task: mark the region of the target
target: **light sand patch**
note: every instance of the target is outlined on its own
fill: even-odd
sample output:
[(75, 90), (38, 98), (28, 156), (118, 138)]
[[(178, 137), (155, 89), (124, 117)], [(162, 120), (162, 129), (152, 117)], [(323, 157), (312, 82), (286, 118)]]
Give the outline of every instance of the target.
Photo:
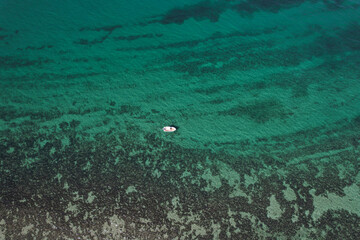
[(191, 227), (191, 231), (193, 235), (194, 233), (196, 237), (198, 236), (202, 236), (206, 235), (206, 229), (202, 226), (196, 224), (192, 224)]
[(97, 234), (97, 232), (93, 230), (90, 230), (90, 234), (92, 238), (91, 239), (97, 240), (98, 239)]
[(109, 220), (104, 223), (102, 229), (102, 233), (106, 235), (107, 236), (111, 236), (111, 233), (114, 239), (122, 239), (121, 237), (124, 232), (125, 234), (126, 228), (125, 221), (117, 216), (118, 215), (114, 215), (110, 217)]
[[(236, 228), (236, 223), (234, 218), (230, 217), (229, 220), (230, 225), (235, 228)], [(235, 231), (236, 231), (236, 230), (235, 229)]]
[(152, 172), (152, 176), (158, 178), (160, 177), (162, 173), (157, 169), (156, 169)]
[(181, 178), (185, 178), (191, 176), (191, 173), (189, 171), (185, 170), (181, 176), (180, 178), (183, 179)]
[(240, 189), (240, 186), (236, 186), (233, 191), (229, 196), (230, 198), (237, 197), (244, 197), (249, 199), (250, 202), (251, 200), (251, 199), (244, 191)]
[(240, 182), (240, 177), (239, 173), (234, 170), (228, 165), (222, 162), (218, 161), (217, 164), (219, 167), (220, 171), (220, 175), (222, 179), (226, 179), (227, 180), (229, 185), (232, 186), (234, 186)]
[[(236, 214), (236, 212), (232, 213), (230, 209), (228, 212), (229, 217), (230, 215), (229, 222), (230, 224), (235, 230), (232, 232), (236, 234), (242, 231), (243, 230), (239, 229), (236, 225), (238, 224), (235, 222), (241, 222), (241, 220), (234, 220), (239, 218), (236, 215), (242, 215), (242, 213), (238, 214)], [(231, 232), (228, 232), (226, 233), (228, 238), (231, 239)], [(235, 218), (231, 217), (234, 215), (236, 216)], [(220, 238), (215, 238), (218, 239)], [(250, 214), (249, 215), (250, 217)]]
[(250, 176), (246, 174), (244, 176), (245, 180), (245, 184), (246, 188), (250, 185), (255, 184), (258, 180), (258, 178), (255, 174), (254, 176), (252, 175)]
[(323, 177), (324, 171), (325, 170), (323, 166), (320, 165), (316, 167), (318, 171), (318, 172), (315, 176), (315, 178), (318, 178)]
[(31, 167), (31, 164), (39, 160), (38, 159), (37, 157), (34, 158), (29, 157), (25, 158), (22, 162), (22, 167), (29, 168)]
[[(254, 232), (256, 232), (259, 237), (259, 239), (265, 239), (265, 238), (270, 236), (268, 226), (265, 224), (256, 216), (246, 212), (239, 212), (239, 215), (243, 218), (249, 219), (250, 220), (252, 224), (252, 228)], [(237, 221), (241, 223), (241, 220), (239, 220)]]
[[(191, 213), (185, 216), (180, 216), (178, 213), (182, 211), (175, 210), (171, 210), (173, 211), (168, 211), (167, 218), (174, 221), (174, 222), (183, 224), (184, 226), (189, 224), (191, 222), (197, 221), (195, 220), (198, 219), (198, 215), (191, 212)], [(186, 227), (182, 227), (184, 228)]]
[(179, 197), (176, 197), (172, 198), (171, 202), (175, 209), (176, 208), (179, 207), (177, 206), (181, 207), (180, 202), (178, 201), (180, 201)]
[[(174, 197), (171, 201), (170, 207), (170, 209), (172, 204), (172, 209), (168, 211), (167, 216), (168, 219), (173, 221), (177, 223), (181, 223), (182, 225), (187, 225), (192, 222), (196, 221), (199, 217), (198, 215), (191, 212), (185, 216), (180, 216), (180, 214), (178, 214), (182, 212), (182, 207), (179, 201), (180, 200), (179, 197)], [(185, 228), (186, 227), (182, 226), (181, 228)]]
[(341, 197), (333, 193), (327, 193), (327, 197), (322, 195), (316, 196), (315, 193), (315, 189), (310, 190), (310, 193), (313, 197), (314, 211), (312, 215), (313, 220), (316, 221), (326, 212), (329, 210), (336, 210), (343, 209), (351, 213), (358, 214), (356, 215), (360, 216), (360, 205), (358, 201), (360, 198), (360, 189), (358, 185), (354, 183), (350, 186), (345, 187), (344, 190), (345, 196)]
[(240, 177), (239, 173), (234, 170), (228, 165), (222, 162), (217, 162), (217, 164), (219, 167), (220, 171), (220, 175), (221, 179), (226, 179), (229, 185), (229, 186), (233, 187), (233, 191), (232, 192), (229, 196), (230, 198), (237, 197), (242, 197), (249, 198), (250, 203), (251, 201), (251, 200), (249, 196), (241, 189), (240, 178)]
[(10, 147), (6, 152), (9, 154), (13, 153), (15, 149), (14, 147)]
[(140, 218), (140, 222), (143, 223), (145, 223), (146, 224), (151, 222), (151, 220), (143, 218)]
[(69, 202), (67, 208), (66, 210), (65, 208), (65, 212), (77, 213), (78, 211), (77, 206), (79, 205), (75, 204), (72, 204), (72, 202)]
[(84, 171), (86, 171), (91, 169), (92, 165), (90, 162), (91, 161), (87, 161), (86, 165), (81, 169)]
[(44, 231), (42, 234), (43, 238), (42, 239), (44, 240), (48, 240), (49, 239), (48, 236), (51, 232), (52, 231)]
[[(165, 225), (156, 225), (155, 227), (150, 229), (152, 232), (159, 232), (157, 233), (161, 232), (163, 233), (168, 231), (168, 227)], [(145, 229), (147, 232), (149, 229), (147, 226), (146, 228), (142, 228)], [(148, 220), (146, 220), (150, 222), (152, 221)]]
[(83, 196), (80, 196), (78, 192), (79, 191), (74, 191), (76, 192), (73, 192), (72, 196), (73, 194), (73, 201), (76, 201), (84, 199), (83, 198)]
[(211, 225), (212, 231), (213, 239), (219, 239), (219, 237), (221, 230), (221, 225), (218, 223), (214, 223), (214, 222), (213, 220)]
[(83, 215), (83, 220), (87, 220), (89, 216), (89, 212), (85, 212), (84, 217)]
[(56, 148), (55, 147), (51, 147), (50, 152), (49, 151), (50, 155), (52, 155), (56, 152)]
[(339, 174), (338, 175), (341, 180), (345, 179), (351, 172), (355, 172), (355, 169), (351, 166), (347, 165), (347, 166), (342, 165), (344, 164), (337, 164), (337, 166), (336, 166), (339, 171)]
[(203, 174), (202, 177), (205, 181), (206, 180), (208, 185), (203, 189), (206, 191), (211, 191), (211, 192), (216, 190), (216, 189), (220, 188), (222, 184), (221, 183), (220, 176), (216, 175), (217, 176), (212, 175), (211, 171), (210, 169), (206, 169)]
[(54, 180), (57, 179), (59, 183), (60, 183), (62, 176), (62, 174), (61, 173), (57, 173), (57, 175), (53, 178)]
[(267, 208), (267, 217), (275, 220), (279, 219), (282, 215), (284, 211), (285, 210), (282, 210), (280, 205), (276, 199), (274, 194), (270, 198), (270, 204)]
[(33, 224), (30, 224), (22, 228), (21, 234), (23, 235), (27, 235), (29, 232), (34, 226)]
[(287, 187), (285, 188), (287, 189), (283, 190), (284, 198), (288, 201), (295, 201), (297, 198), (295, 193), (291, 187), (287, 184), (285, 184), (283, 185)]
[(167, 216), (167, 218), (176, 222), (180, 222), (183, 223), (182, 220), (183, 220), (177, 213), (177, 211), (168, 211)]
[(70, 140), (67, 136), (63, 136), (65, 137), (61, 139), (62, 147), (62, 149), (66, 149), (64, 148), (70, 145)]
[(88, 197), (86, 201), (86, 202), (91, 204), (96, 197), (95, 194), (94, 196), (92, 191), (88, 193)]
[(134, 187), (136, 186), (129, 186), (126, 191), (126, 194), (133, 193), (133, 192), (137, 192), (136, 188)]
[(297, 222), (299, 217), (298, 218), (299, 210), (298, 205), (295, 204), (294, 206), (295, 212), (294, 210), (294, 214), (293, 214), (291, 219), (293, 223)]
[(38, 140), (38, 146), (39, 144), (40, 148), (42, 148), (46, 145), (45, 144), (49, 142), (48, 140), (43, 140), (42, 142), (39, 138)]
[[(310, 234), (312, 233), (311, 229), (307, 228), (306, 228), (303, 226), (301, 226), (299, 230), (298, 229), (294, 238), (295, 239), (311, 239)], [(324, 235), (323, 237), (325, 237)]]
[(69, 223), (72, 232), (75, 233), (81, 233), (82, 232), (80, 228), (80, 227), (75, 226), (71, 221), (70, 224)]
[(5, 239), (6, 227), (5, 223), (6, 225), (6, 223), (4, 219), (3, 218), (0, 222), (0, 239)]
[(49, 213), (48, 211), (46, 214), (46, 220), (45, 220), (47, 224), (52, 224), (52, 218), (50, 214)]

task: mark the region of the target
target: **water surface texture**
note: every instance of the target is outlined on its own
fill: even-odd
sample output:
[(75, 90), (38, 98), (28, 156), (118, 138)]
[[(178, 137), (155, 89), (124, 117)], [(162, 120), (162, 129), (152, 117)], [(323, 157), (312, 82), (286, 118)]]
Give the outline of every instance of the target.
[[(216, 1), (132, 0), (83, 1), (57, 0), (0, 0), (0, 239), (273, 239), (359, 239), (360, 231), (360, 23), (360, 2), (355, 0), (220, 0)], [(175, 133), (163, 133), (161, 127), (172, 124), (180, 127)]]

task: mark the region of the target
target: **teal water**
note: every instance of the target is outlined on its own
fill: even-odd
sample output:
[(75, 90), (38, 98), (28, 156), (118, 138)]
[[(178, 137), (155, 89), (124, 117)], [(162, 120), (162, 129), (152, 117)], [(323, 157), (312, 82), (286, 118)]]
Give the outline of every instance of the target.
[[(360, 176), (359, 171), (360, 131), (360, 2), (353, 0), (302, 0), (264, 1), (260, 0), (176, 1), (62, 1), (0, 0), (0, 239), (358, 239), (360, 234)], [(163, 133), (161, 127), (172, 124), (179, 127), (175, 133)]]

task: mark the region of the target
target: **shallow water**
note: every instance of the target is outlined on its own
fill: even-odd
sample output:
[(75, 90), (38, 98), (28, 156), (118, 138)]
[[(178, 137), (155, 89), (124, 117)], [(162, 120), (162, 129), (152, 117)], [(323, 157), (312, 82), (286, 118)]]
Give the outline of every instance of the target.
[[(360, 176), (359, 172), (360, 128), (360, 26), (358, 22), (360, 10), (358, 1), (270, 1), (249, 0), (245, 1), (145, 1), (31, 1), (0, 0), (0, 239), (272, 239), (358, 239), (360, 232)], [(163, 133), (161, 127), (174, 124), (180, 128), (174, 133)]]

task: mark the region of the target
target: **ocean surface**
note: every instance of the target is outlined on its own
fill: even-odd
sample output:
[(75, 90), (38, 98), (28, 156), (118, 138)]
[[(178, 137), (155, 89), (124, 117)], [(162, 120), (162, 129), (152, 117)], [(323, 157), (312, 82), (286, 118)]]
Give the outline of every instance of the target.
[[(109, 0), (105, 1), (85, 0), (0, 0), (0, 239), (310, 239), (360, 239), (360, 1), (354, 0), (178, 0)], [(179, 129), (172, 133), (162, 132), (162, 126), (175, 125)]]

